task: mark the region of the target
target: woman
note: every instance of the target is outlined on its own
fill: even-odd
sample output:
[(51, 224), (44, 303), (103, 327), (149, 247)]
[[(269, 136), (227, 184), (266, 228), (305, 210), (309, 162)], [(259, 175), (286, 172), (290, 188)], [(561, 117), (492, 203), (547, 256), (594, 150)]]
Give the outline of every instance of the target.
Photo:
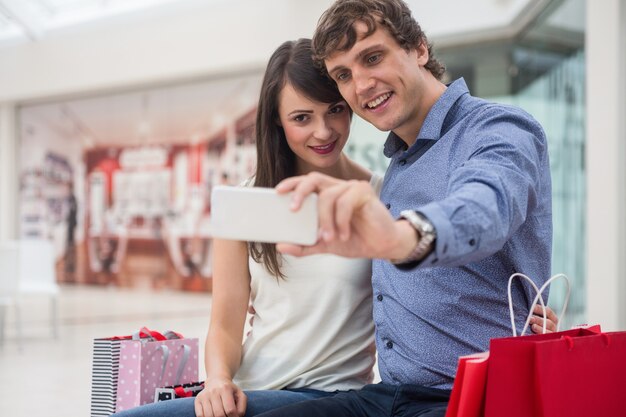
[[(254, 415), (282, 405), (332, 394), (337, 391), (358, 388), (372, 381), (375, 352), (371, 314), (371, 262), (366, 259), (349, 259), (326, 255), (298, 259), (278, 254), (273, 245), (215, 239), (214, 244), (213, 305), (205, 352), (206, 378), (205, 389), (195, 398), (178, 399), (144, 406), (115, 414), (119, 416), (189, 416), (208, 417)], [(380, 186), (381, 179), (349, 159), (343, 152), (349, 133), (352, 112), (342, 98), (332, 81), (321, 75), (312, 62), (310, 39), (284, 42), (273, 54), (268, 63), (261, 89), (256, 122), (257, 170), (247, 186), (273, 187), (287, 177), (318, 171), (343, 179), (371, 180), (374, 186)], [(242, 346), (243, 333), (249, 301), (255, 309), (253, 329)]]
[[(363, 259), (346, 259), (328, 255), (299, 259), (280, 256), (273, 245), (217, 240), (214, 245), (215, 254), (212, 314), (206, 353), (207, 383), (196, 401), (196, 416), (231, 415), (229, 411), (238, 410), (241, 414), (246, 408), (242, 390), (272, 390), (267, 392), (248, 392), (247, 416), (294, 401), (327, 395), (335, 391), (356, 388), (371, 381), (374, 361), (373, 327), (371, 311), (370, 261)], [(309, 39), (282, 44), (270, 58), (262, 85), (256, 122), (257, 170), (251, 182), (255, 186), (272, 187), (287, 177), (319, 171), (344, 179), (370, 180), (371, 174), (342, 153), (349, 134), (351, 112), (331, 81), (321, 75), (312, 64)], [(252, 330), (242, 347), (241, 342), (249, 298), (256, 311)], [(374, 184), (380, 183), (380, 178), (374, 177)]]
[[(177, 416), (194, 417), (251, 416), (294, 402), (331, 395), (339, 391), (359, 388), (372, 381), (375, 358), (372, 313), (371, 265), (368, 259), (349, 259), (328, 255), (295, 258), (278, 254), (274, 245), (221, 240), (215, 240), (214, 246), (213, 306), (205, 353), (206, 381), (204, 390), (195, 398), (180, 399), (148, 405), (117, 414), (121, 416)], [(318, 171), (343, 179), (369, 180), (376, 189), (380, 187), (381, 179), (349, 159), (342, 151), (348, 139), (352, 112), (340, 95), (334, 83), (318, 72), (311, 59), (311, 43), (308, 38), (283, 43), (270, 58), (262, 85), (256, 122), (257, 172), (246, 186), (273, 187), (287, 177)], [(255, 309), (253, 328), (242, 347), (243, 332), (249, 301)]]

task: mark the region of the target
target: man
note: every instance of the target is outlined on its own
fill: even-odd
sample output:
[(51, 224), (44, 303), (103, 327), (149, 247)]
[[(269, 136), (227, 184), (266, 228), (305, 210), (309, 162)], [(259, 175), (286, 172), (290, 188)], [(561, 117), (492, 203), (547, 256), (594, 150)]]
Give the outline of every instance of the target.
[[(540, 124), (520, 109), (494, 104), (471, 96), (462, 78), (447, 86), (440, 81), (444, 69), (433, 56), (426, 37), (402, 0), (338, 0), (322, 15), (313, 39), (316, 56), (354, 112), (381, 130), (391, 131), (383, 149), (391, 161), (379, 199), (366, 182), (344, 182), (318, 174), (288, 179), (277, 186), (280, 192), (294, 191), (293, 209), (297, 211), (303, 198), (311, 192), (319, 193), (320, 242), (311, 248), (280, 244), (279, 251), (299, 256), (325, 252), (348, 256), (373, 258), (374, 317), (381, 383), (320, 400), (309, 401), (262, 414), (266, 416), (444, 416), (459, 356), (488, 349), (489, 338), (511, 335), (506, 299), (506, 281), (514, 271), (532, 276), (540, 286), (550, 275), (552, 229), (551, 208), (551, 183), (546, 139)], [(535, 294), (518, 282), (512, 298), (520, 310), (516, 323), (521, 324)]]

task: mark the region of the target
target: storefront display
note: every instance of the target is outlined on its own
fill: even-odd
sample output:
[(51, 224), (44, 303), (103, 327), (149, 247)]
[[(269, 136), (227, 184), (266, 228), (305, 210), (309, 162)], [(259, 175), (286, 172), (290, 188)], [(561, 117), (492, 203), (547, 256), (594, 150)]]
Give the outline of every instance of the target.
[[(204, 291), (211, 290), (212, 267), (211, 263), (210, 198), (212, 187), (218, 184), (235, 185), (252, 176), (256, 162), (254, 128), (260, 75), (211, 81), (194, 87), (182, 86), (22, 109), (21, 119), (23, 135), (20, 204), (20, 235), (46, 237), (56, 242), (58, 281), (101, 285), (136, 286)], [(225, 96), (222, 104), (201, 119), (202, 107), (221, 94)], [(201, 104), (196, 105), (180, 102), (175, 105), (168, 102), (175, 91)], [(137, 101), (137, 112), (118, 112), (113, 106), (124, 101), (131, 103)], [(95, 119), (90, 123), (83, 120), (88, 111), (91, 116), (105, 120)], [(193, 125), (183, 125), (180, 120), (199, 120)], [(136, 130), (118, 128), (125, 125), (136, 126)], [(198, 100), (198, 91), (202, 91), (206, 99)], [(130, 135), (126, 140), (114, 131)], [(177, 130), (170, 127), (178, 124)]]

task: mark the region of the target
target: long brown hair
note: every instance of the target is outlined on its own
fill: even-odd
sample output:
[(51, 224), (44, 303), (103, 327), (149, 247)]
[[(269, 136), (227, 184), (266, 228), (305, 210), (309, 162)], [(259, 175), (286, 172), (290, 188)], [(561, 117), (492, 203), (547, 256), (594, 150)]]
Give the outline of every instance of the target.
[[(282, 89), (288, 83), (297, 91), (311, 100), (330, 104), (339, 102), (343, 100), (334, 82), (320, 72), (313, 62), (310, 38), (285, 42), (276, 49), (269, 60), (263, 79), (257, 111), (255, 132), (256, 138), (257, 161), (254, 185), (262, 187), (273, 187), (286, 178), (296, 175), (296, 156), (288, 146), (284, 130), (279, 124), (279, 100)], [(249, 242), (248, 247), (253, 260), (263, 264), (269, 273), (278, 277), (285, 278), (281, 271), (281, 263), (274, 244)]]

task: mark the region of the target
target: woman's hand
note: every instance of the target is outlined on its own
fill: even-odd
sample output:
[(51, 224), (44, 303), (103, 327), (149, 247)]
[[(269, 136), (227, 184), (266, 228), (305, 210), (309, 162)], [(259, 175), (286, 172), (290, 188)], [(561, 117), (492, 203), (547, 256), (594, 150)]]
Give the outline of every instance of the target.
[(243, 391), (229, 379), (223, 378), (214, 378), (207, 377), (205, 384), (205, 388), (196, 396), (194, 405), (195, 409), (196, 417), (243, 417), (247, 406), (247, 398)]
[[(533, 309), (533, 315), (530, 320), (531, 330), (536, 334), (540, 334), (544, 333), (543, 328), (543, 310), (540, 304), (536, 304)], [(549, 333), (557, 331), (558, 318), (554, 311), (549, 308), (551, 307), (546, 307), (546, 329), (545, 333)]]

